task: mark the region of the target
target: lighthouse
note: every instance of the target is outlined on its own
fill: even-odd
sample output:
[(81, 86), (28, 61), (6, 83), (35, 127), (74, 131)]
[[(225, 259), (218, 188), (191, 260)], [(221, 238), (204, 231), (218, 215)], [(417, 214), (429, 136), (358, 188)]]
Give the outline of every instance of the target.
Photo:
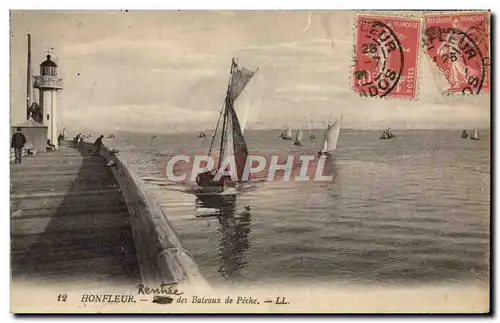
[(51, 60), (51, 55), (47, 55), (45, 60), (40, 65), (40, 75), (35, 77), (34, 87), (38, 89), (39, 95), (39, 104), (42, 117), (40, 122), (48, 127), (47, 137), (58, 149), (58, 138), (59, 134), (57, 125), (58, 119), (58, 100), (57, 102), (58, 92), (62, 90), (62, 78), (58, 78), (57, 71), (58, 67), (56, 63)]

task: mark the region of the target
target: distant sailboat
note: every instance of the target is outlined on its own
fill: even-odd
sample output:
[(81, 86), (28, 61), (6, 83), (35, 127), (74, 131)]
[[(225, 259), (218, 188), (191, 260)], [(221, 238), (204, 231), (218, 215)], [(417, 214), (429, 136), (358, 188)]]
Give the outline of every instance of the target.
[(331, 156), (332, 152), (336, 150), (341, 126), (341, 122), (343, 118), (343, 115), (341, 115), (340, 119), (333, 124), (331, 126), (329, 121), (327, 129), (324, 138), (324, 142), (323, 147), (318, 153), (319, 156), (323, 155), (327, 156)]
[(301, 127), (300, 129), (297, 130), (296, 138), (294, 144), (294, 145), (299, 146), (303, 145), (302, 144), (303, 135), (303, 131)]
[(150, 138), (152, 139), (156, 139), (158, 136), (156, 133)]
[(473, 129), (470, 135), (470, 139), (473, 140), (478, 140), (480, 139), (479, 134), (477, 129), (475, 129), (477, 128)]
[(469, 136), (466, 130), (463, 130), (461, 136), (461, 138), (465, 139), (466, 138)]
[(316, 138), (314, 134), (312, 134), (312, 131), (311, 122), (309, 122), (309, 133), (308, 138), (310, 139), (314, 139)]
[(390, 128), (389, 128), (385, 130), (384, 130), (382, 134), (379, 138), (380, 139), (391, 139), (395, 136), (391, 133)]
[[(196, 181), (198, 188), (203, 191), (219, 192), (223, 192), (226, 186), (233, 187), (240, 183), (244, 182), (243, 173), (248, 154), (247, 148), (240, 122), (244, 123), (247, 120), (239, 120), (235, 108), (235, 104), (236, 100), (256, 72), (237, 65), (233, 58), (231, 65), (230, 73), (224, 106), (223, 107), (215, 131), (216, 132), (222, 117), (223, 121), (221, 132), (220, 149), (218, 164), (211, 170), (198, 174)], [(236, 182), (230, 175), (224, 175), (219, 179), (215, 178), (220, 170), (224, 170), (227, 166), (222, 163), (225, 157), (234, 157), (234, 164), (236, 170), (230, 169), (236, 177)], [(213, 143), (215, 138), (213, 138), (209, 150), (208, 155), (210, 156)]]
[(203, 132), (199, 132), (201, 133), (198, 135), (198, 138), (205, 138), (206, 136), (207, 135)]
[(284, 140), (291, 140), (292, 138), (292, 132), (290, 128), (291, 127), (287, 127), (280, 135), (279, 137), (283, 139)]

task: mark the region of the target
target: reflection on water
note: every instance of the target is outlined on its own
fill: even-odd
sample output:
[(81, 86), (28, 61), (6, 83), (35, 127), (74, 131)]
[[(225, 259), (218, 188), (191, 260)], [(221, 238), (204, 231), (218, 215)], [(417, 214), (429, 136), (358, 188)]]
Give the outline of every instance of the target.
[(323, 174), (325, 176), (331, 176), (332, 178), (332, 182), (335, 183), (339, 182), (339, 171), (337, 163), (335, 156), (331, 156), (326, 159)]
[(234, 216), (234, 211), (236, 207), (236, 194), (210, 194), (196, 193), (196, 205), (197, 209), (203, 211), (196, 217), (209, 217), (230, 216)]
[(217, 272), (226, 279), (230, 279), (242, 277), (242, 270), (246, 267), (245, 251), (251, 246), (248, 237), (250, 232), (251, 216), (249, 206), (245, 207), (245, 211), (236, 214), (236, 194), (196, 194), (196, 206), (198, 210), (202, 209), (209, 210), (209, 212), (204, 212), (199, 217), (217, 217), (219, 226), (218, 231), (220, 235), (219, 245), (217, 249), (217, 253), (220, 259), (220, 265)]

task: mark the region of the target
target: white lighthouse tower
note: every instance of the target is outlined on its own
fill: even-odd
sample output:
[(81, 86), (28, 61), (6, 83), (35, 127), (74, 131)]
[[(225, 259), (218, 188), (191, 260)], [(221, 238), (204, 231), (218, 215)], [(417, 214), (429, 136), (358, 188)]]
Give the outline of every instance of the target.
[(34, 87), (38, 89), (39, 93), (39, 103), (42, 113), (42, 124), (48, 126), (47, 138), (58, 148), (58, 139), (59, 133), (57, 124), (58, 120), (57, 105), (57, 101), (58, 91), (62, 90), (62, 78), (58, 78), (57, 73), (57, 64), (51, 60), (51, 55), (47, 55), (47, 59), (40, 64), (40, 75), (35, 77)]

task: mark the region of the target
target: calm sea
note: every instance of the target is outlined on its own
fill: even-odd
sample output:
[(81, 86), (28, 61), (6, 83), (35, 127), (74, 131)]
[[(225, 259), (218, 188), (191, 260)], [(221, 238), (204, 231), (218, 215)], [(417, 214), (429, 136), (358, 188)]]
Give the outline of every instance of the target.
[[(173, 154), (207, 150), (210, 138), (198, 139), (196, 134), (161, 135), (153, 140), (150, 134), (118, 133), (115, 139), (105, 139), (106, 144), (119, 150), (149, 183), (150, 188), (177, 232), (184, 246), (194, 259), (209, 282), (256, 283), (339, 281), (353, 283), (445, 283), (484, 280), (489, 278), (490, 200), (490, 134), (488, 130), (480, 130), (481, 140), (461, 139), (459, 130), (419, 130), (393, 131), (395, 138), (391, 140), (379, 140), (379, 131), (341, 130), (334, 162), (334, 180), (330, 183), (257, 182), (249, 184), (247, 189), (234, 195), (218, 197), (195, 194), (192, 189), (180, 184), (162, 184), (161, 164)], [(318, 139), (305, 141), (304, 147), (293, 147), (293, 141), (278, 140), (279, 130), (269, 131), (248, 130), (245, 134), (250, 151), (315, 152), (322, 146), (322, 130), (313, 131)], [(252, 209), (245, 213), (245, 205)]]

